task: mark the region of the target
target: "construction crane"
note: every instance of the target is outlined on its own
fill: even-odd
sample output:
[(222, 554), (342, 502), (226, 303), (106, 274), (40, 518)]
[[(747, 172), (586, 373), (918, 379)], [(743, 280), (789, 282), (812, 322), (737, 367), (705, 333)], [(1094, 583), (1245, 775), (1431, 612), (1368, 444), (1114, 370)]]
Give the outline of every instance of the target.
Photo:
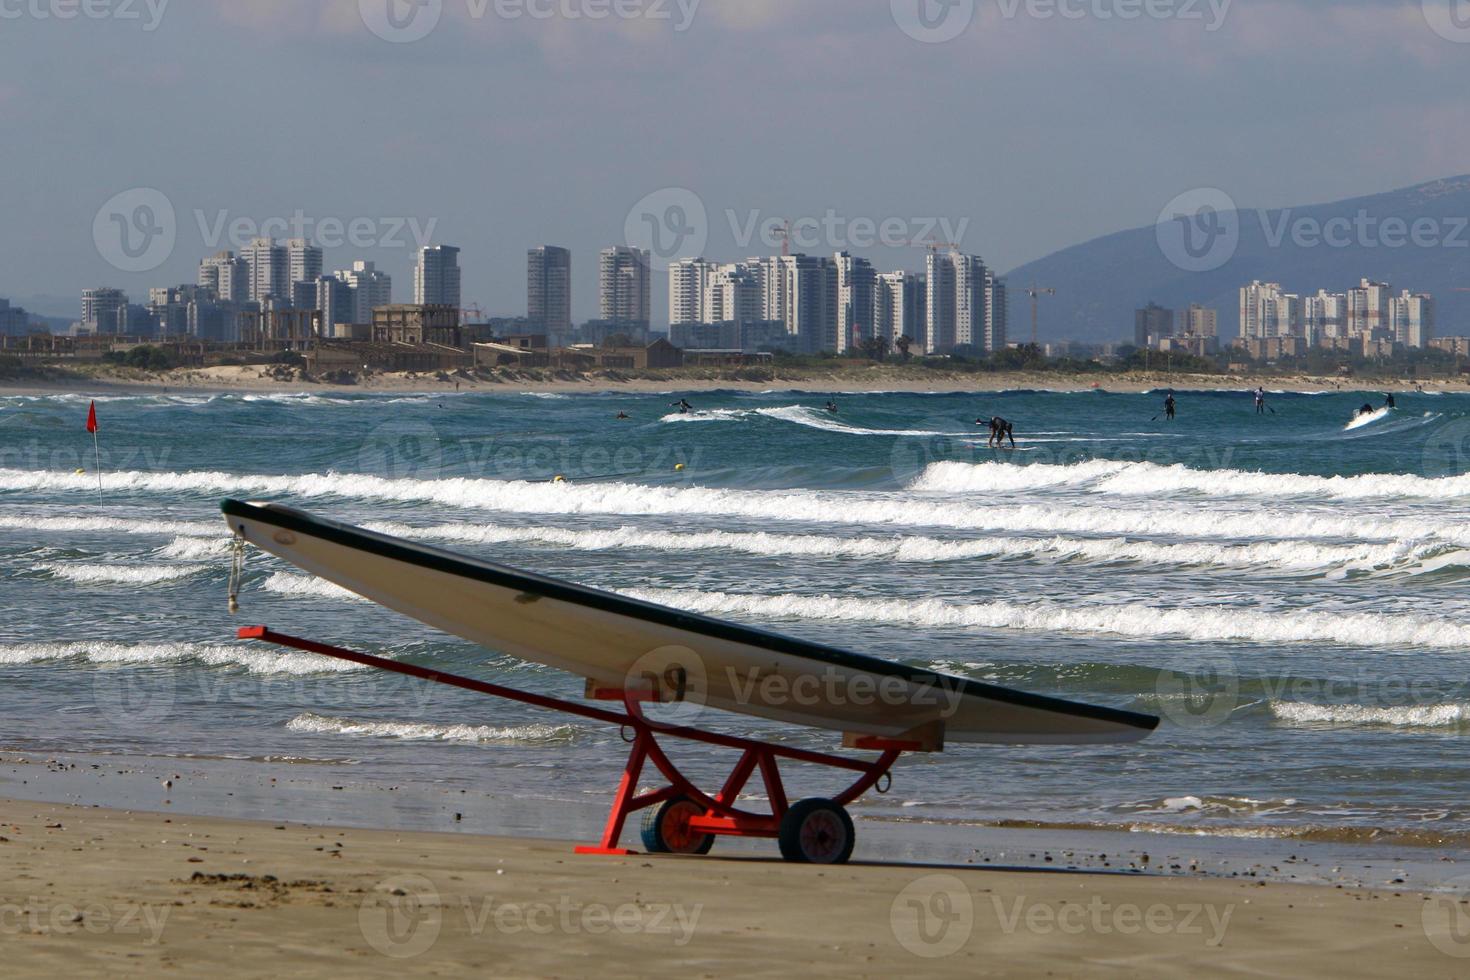
[(782, 256), (787, 257), (791, 255), (792, 227), (791, 219), (786, 219), (782, 228), (776, 232), (782, 243), (782, 248), (781, 252)]
[(942, 242), (935, 239), (921, 239), (911, 241), (907, 244), (911, 247), (922, 247), (928, 249), (930, 252), (937, 253), (942, 250), (957, 250), (961, 247), (960, 243), (952, 242)]
[(1043, 295), (1056, 295), (1057, 289), (1050, 287), (1039, 287), (1034, 284), (1023, 291), (1031, 298), (1031, 314), (1032, 336), (1031, 341), (1033, 346), (1039, 346), (1039, 298)]

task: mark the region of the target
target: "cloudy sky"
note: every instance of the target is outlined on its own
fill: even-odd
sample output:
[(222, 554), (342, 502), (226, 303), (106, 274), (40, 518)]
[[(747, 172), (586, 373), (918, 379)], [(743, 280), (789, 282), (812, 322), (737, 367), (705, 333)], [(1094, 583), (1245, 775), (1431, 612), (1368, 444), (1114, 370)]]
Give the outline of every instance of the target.
[[(299, 229), (327, 242), (329, 268), (368, 258), (395, 276), (395, 298), (408, 299), (413, 249), (420, 237), (463, 247), (464, 297), (492, 313), (524, 313), (524, 250), (544, 241), (573, 249), (574, 317), (595, 317), (595, 250), (657, 233), (662, 248), (729, 259), (779, 250), (769, 229), (789, 217), (805, 252), (849, 247), (887, 269), (922, 265), (914, 239), (956, 240), (1003, 269), (1112, 230), (1151, 224), (1171, 198), (1195, 187), (1220, 188), (1243, 207), (1302, 204), (1364, 194), (1470, 171), (1470, 2), (1384, 0), (0, 0), (0, 157), (5, 169), (0, 295), (41, 304), (35, 311), (74, 316), (81, 287), (116, 284), (141, 297), (148, 286), (193, 281), (199, 257), (264, 230), (284, 239)], [(663, 278), (655, 276), (655, 308), (664, 314)]]

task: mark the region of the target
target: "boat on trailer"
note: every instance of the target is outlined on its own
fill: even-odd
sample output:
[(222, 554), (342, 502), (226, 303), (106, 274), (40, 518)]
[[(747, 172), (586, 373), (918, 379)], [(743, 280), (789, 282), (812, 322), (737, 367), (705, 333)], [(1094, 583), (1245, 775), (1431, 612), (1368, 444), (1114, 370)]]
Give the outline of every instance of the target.
[[(846, 806), (873, 787), (886, 792), (893, 764), (904, 751), (941, 752), (948, 743), (1089, 744), (1131, 742), (1147, 736), (1158, 724), (1157, 717), (1018, 691), (703, 616), (385, 535), (276, 504), (225, 500), (221, 507), (237, 544), (235, 584), (247, 542), (327, 581), (425, 624), (511, 656), (565, 670), (585, 679), (589, 704), (533, 694), (251, 626), (239, 635), (614, 724), (632, 733), (632, 747), (601, 842), (579, 852), (628, 854), (619, 844), (628, 815), (645, 810), (641, 836), (646, 850), (706, 854), (717, 835), (774, 837), (787, 860), (840, 864), (853, 852), (854, 830)], [(699, 726), (712, 708), (841, 733), (843, 748), (879, 752), (875, 760), (812, 751), (712, 732)], [(738, 750), (740, 757), (718, 792), (705, 793), (684, 776), (660, 747), (660, 738), (686, 739)], [(852, 784), (834, 797), (788, 801), (779, 760), (834, 767), (858, 774)], [(764, 814), (734, 806), (739, 794), (759, 770), (771, 809)], [(650, 761), (667, 783), (640, 795), (638, 781)], [(675, 704), (668, 715), (649, 717), (644, 704)], [(596, 702), (621, 702), (621, 711), (597, 706)]]

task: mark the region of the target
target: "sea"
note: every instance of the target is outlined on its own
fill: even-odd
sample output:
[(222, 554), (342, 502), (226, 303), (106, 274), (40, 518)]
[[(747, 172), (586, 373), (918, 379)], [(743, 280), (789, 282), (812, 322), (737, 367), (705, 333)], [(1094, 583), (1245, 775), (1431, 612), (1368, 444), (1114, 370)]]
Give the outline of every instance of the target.
[[(945, 859), (1017, 860), (990, 845), (1032, 831), (1075, 845), (1139, 834), (1194, 847), (1242, 840), (1426, 864), (1470, 847), (1470, 395), (1414, 390), (1378, 391), (1270, 392), (1260, 413), (1248, 391), (1176, 391), (1178, 418), (1166, 419), (1163, 390), (916, 393), (801, 391), (364, 394), (334, 387), (294, 394), (123, 393), (97, 396), (98, 438), (86, 432), (86, 394), (0, 395), (0, 746), (0, 795), (94, 804), (402, 828), (597, 836), (628, 749), (621, 731), (559, 714), (234, 638), (253, 624), (535, 692), (580, 699), (581, 679), (451, 637), (371, 604), (255, 550), (245, 556), (237, 614), (227, 608), (231, 554), (221, 499), (266, 500), (571, 581), (993, 684), (1160, 716), (1159, 730), (1138, 744), (1093, 746), (957, 745), (900, 760), (888, 789), (855, 803), (860, 842), (922, 837)], [(718, 712), (701, 720), (716, 730), (822, 750), (838, 747), (835, 734)], [(717, 783), (732, 761), (727, 751), (689, 743), (670, 750), (693, 774)], [(793, 797), (834, 792), (833, 774), (795, 766), (786, 774)], [(1014, 423), (1015, 447), (986, 445), (991, 415)]]

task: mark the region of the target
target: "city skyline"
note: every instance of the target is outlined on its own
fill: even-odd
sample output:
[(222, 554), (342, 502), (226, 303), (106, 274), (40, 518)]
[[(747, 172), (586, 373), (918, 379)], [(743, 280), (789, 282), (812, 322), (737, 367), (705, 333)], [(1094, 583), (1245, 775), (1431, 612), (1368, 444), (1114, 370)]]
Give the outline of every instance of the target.
[[(281, 239), (298, 237), (287, 224), (300, 208), (310, 225), (365, 226), (366, 249), (325, 247), (329, 268), (364, 259), (406, 284), (422, 234), (466, 249), (464, 297), (495, 313), (520, 309), (526, 245), (552, 240), (585, 257), (623, 239), (628, 214), (647, 196), (683, 187), (703, 204), (707, 255), (730, 262), (770, 248), (758, 229), (769, 219), (817, 223), (811, 254), (848, 250), (881, 268), (912, 267), (923, 256), (899, 246), (864, 246), (853, 225), (896, 219), (918, 240), (946, 221), (962, 245), (1002, 272), (1076, 243), (1149, 222), (1177, 193), (1218, 186), (1246, 207), (1274, 207), (1384, 190), (1466, 170), (1470, 138), (1454, 81), (1470, 72), (1462, 47), (1436, 33), (1416, 7), (1384, 2), (1229, 4), (1220, 16), (1121, 19), (1044, 17), (981, 4), (951, 39), (929, 44), (906, 33), (887, 3), (704, 0), (686, 24), (672, 3), (669, 20), (467, 17), (465, 4), (447, 4), (439, 27), (421, 40), (396, 44), (372, 33), (354, 1), (200, 3), (169, 5), (159, 21), (8, 19), (0, 107), (12, 172), (45, 175), (9, 202), (11, 221), (28, 232), (0, 242), (1, 295), (66, 298), (65, 313), (82, 287), (107, 282), (136, 295), (153, 282), (188, 282), (197, 256), (245, 245), (229, 229), (237, 221)], [(113, 196), (151, 187), (171, 203), (177, 246), (156, 277), (115, 270), (92, 244), (93, 220)], [(275, 113), (270, 140), (215, 141), (207, 121), (262, 101), (295, 105), (309, 98), (322, 113)], [(1377, 153), (1347, 154), (1330, 169), (1317, 166), (1320, 148), (1366, 127), (1395, 135)], [(924, 147), (923, 152), (862, 153), (835, 136), (882, 118), (888, 147)], [(1363, 52), (1353, 72), (1335, 80), (1328, 52), (1293, 40), (1327, 33)], [(68, 58), (116, 67), (84, 90), (64, 74), (45, 87), (31, 83)], [(644, 108), (637, 141), (626, 141), (626, 118), (585, 95), (595, 90)], [(596, 307), (596, 284), (578, 275), (572, 302), (580, 317)], [(736, 62), (766, 66), (743, 86), (722, 89)], [(783, 95), (808, 85), (824, 93), (814, 114)], [(1141, 142), (1132, 123), (1143, 105), (1155, 138)], [(107, 132), (111, 151), (99, 155), (86, 134)], [(1177, 84), (1163, 86), (1141, 64), (1157, 63)], [(71, 116), (76, 126), (50, 132), (44, 120)], [(371, 131), (348, 106), (371, 105)], [(653, 309), (663, 308), (663, 279), (655, 274)], [(831, 211), (843, 230), (834, 236), (820, 227)], [(1246, 153), (1237, 134), (1247, 122), (1254, 134)], [(615, 74), (626, 63), (647, 64), (646, 72)], [(927, 159), (922, 182), (903, 175)], [(1004, 86), (1007, 99), (971, 98)], [(1286, 88), (1300, 97), (1283, 103), (1271, 95)], [(619, 147), (592, 158), (586, 146)], [(867, 84), (878, 64), (885, 84)], [(518, 100), (494, 97), (514, 86)]]

